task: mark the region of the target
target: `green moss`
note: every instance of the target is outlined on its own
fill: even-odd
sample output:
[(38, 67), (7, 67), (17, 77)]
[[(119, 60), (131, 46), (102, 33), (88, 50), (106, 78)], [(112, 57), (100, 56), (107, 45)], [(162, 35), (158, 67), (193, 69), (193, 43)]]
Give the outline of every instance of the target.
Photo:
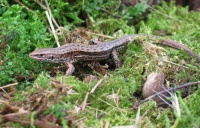
[[(136, 123), (136, 114), (138, 110), (132, 110), (132, 98), (139, 100), (141, 94), (142, 86), (147, 77), (150, 73), (163, 70), (166, 75), (165, 81), (169, 82), (172, 85), (176, 85), (180, 83), (184, 83), (189, 80), (192, 81), (198, 81), (200, 78), (200, 66), (188, 55), (181, 50), (176, 50), (163, 46), (165, 55), (160, 54), (156, 57), (148, 52), (144, 45), (150, 45), (152, 42), (148, 40), (142, 43), (136, 42), (134, 44), (130, 44), (127, 49), (119, 53), (120, 60), (123, 60), (123, 65), (119, 71), (108, 71), (108, 76), (103, 81), (100, 86), (96, 89), (94, 93), (89, 95), (85, 111), (76, 115), (77, 118), (84, 118), (84, 125), (87, 127), (99, 127), (106, 123), (106, 121), (110, 121), (111, 126), (132, 125)], [(19, 27), (21, 34), (14, 42), (12, 48), (4, 53), (5, 54), (4, 61), (8, 63), (3, 64), (3, 70), (6, 66), (11, 68), (0, 72), (0, 80), (3, 79), (1, 84), (16, 81), (14, 77), (8, 77), (8, 75), (13, 75), (18, 72), (29, 74), (32, 69), (36, 72), (40, 72), (33, 84), (25, 89), (15, 93), (15, 97), (13, 101), (21, 101), (26, 98), (27, 95), (43, 90), (49, 90), (47, 91), (57, 90), (51, 84), (52, 79), (59, 81), (64, 85), (68, 86), (72, 86), (72, 90), (76, 93), (67, 95), (58, 92), (60, 99), (54, 102), (43, 114), (52, 114), (61, 119), (63, 125), (68, 125), (64, 120), (66, 112), (62, 110), (72, 111), (83, 103), (86, 93), (90, 91), (102, 76), (97, 76), (98, 79), (89, 84), (81, 81), (73, 76), (66, 77), (59, 73), (55, 78), (51, 78), (47, 73), (40, 73), (46, 70), (46, 63), (32, 63), (32, 61), (28, 59), (28, 54), (34, 46), (38, 48), (43, 46), (51, 47), (54, 45), (50, 43), (51, 38), (46, 35), (46, 30), (44, 26), (37, 17), (27, 20), (24, 18), (27, 14), (23, 12), (23, 8), (19, 6), (12, 6), (16, 13), (11, 13), (10, 9), (3, 15), (5, 19), (8, 17), (4, 22), (12, 21), (10, 24), (11, 29), (15, 28), (16, 23), (22, 23)], [(173, 4), (168, 5), (163, 2), (163, 7), (155, 7), (160, 13), (153, 11), (149, 14), (147, 20), (140, 23), (139, 33), (144, 33), (149, 35), (153, 34), (157, 35), (164, 32), (162, 37), (179, 41), (188, 46), (198, 54), (200, 53), (200, 44), (198, 43), (200, 40), (199, 13), (192, 12), (188, 12), (187, 8), (177, 7)], [(141, 105), (140, 117), (140, 126), (153, 127), (169, 127), (173, 126), (175, 121), (179, 120), (177, 127), (198, 127), (200, 124), (199, 112), (200, 94), (198, 90), (192, 94), (189, 98), (183, 99), (179, 98), (181, 112), (181, 116), (177, 118), (176, 113), (173, 108), (161, 109), (157, 108), (155, 102), (151, 101), (145, 103)], [(97, 8), (93, 14), (91, 10), (95, 7), (90, 5), (97, 5), (100, 3), (98, 2), (85, 3), (86, 12), (92, 16), (89, 18), (95, 18), (95, 22), (89, 23), (89, 28), (99, 32), (102, 31), (107, 34), (114, 35), (119, 35), (134, 33), (136, 29), (131, 26), (127, 25), (131, 10), (122, 19), (116, 19), (111, 16), (105, 19), (106, 14), (101, 14)], [(170, 62), (178, 64), (183, 60), (184, 60), (188, 68), (184, 68), (168, 63), (158, 64), (164, 57), (168, 58)], [(113, 99), (108, 97), (116, 93), (120, 90), (118, 95), (119, 99), (119, 103), (117, 106)], [(82, 23), (81, 19), (76, 19), (77, 13), (75, 13), (76, 15), (73, 19), (73, 25)], [(117, 2), (111, 2), (101, 6), (106, 8), (110, 5), (113, 9)], [(55, 15), (59, 18), (60, 10), (54, 10)], [(70, 8), (68, 4), (61, 3), (60, 8), (66, 7), (66, 6)], [(18, 12), (20, 17), (14, 20), (11, 16), (18, 16)], [(102, 117), (97, 119), (97, 116), (102, 114), (105, 113)], [(30, 31), (31, 35), (27, 35), (27, 31)], [(29, 45), (32, 41), (37, 43)], [(15, 42), (22, 40), (19, 44)], [(64, 22), (61, 18), (59, 21)], [(75, 11), (74, 7), (71, 11)], [(137, 93), (139, 97), (135, 97)], [(8, 62), (13, 58), (13, 61)], [(103, 5), (102, 1), (99, 2)], [(38, 30), (42, 27), (41, 31)], [(17, 60), (23, 60), (22, 62)], [(31, 25), (34, 27), (29, 27)], [(27, 45), (27, 47), (22, 46)], [(80, 8), (77, 11), (79, 12)]]

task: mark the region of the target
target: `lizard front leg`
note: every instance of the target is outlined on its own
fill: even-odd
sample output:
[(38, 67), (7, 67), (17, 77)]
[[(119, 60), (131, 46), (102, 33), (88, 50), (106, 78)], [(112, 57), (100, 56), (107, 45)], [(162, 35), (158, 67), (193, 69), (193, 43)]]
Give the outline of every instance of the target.
[(65, 63), (65, 64), (68, 68), (65, 74), (67, 76), (71, 75), (73, 73), (75, 69), (74, 65), (71, 63)]
[(116, 69), (114, 70), (118, 70), (121, 66), (121, 63), (118, 57), (116, 50), (114, 49), (113, 51), (112, 49), (111, 56), (114, 62), (115, 66)]

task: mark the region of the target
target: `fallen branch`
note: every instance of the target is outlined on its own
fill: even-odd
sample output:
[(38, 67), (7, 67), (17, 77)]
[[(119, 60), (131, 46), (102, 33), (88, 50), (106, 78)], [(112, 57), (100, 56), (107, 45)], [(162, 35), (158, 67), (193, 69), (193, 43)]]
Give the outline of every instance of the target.
[[(30, 125), (31, 123), (30, 119), (24, 119), (23, 117), (23, 120), (19, 114), (19, 116), (17, 115), (13, 116), (7, 115), (2, 115), (4, 116), (0, 116), (5, 120), (16, 122), (21, 123), (25, 125)], [(34, 125), (38, 127), (45, 128), (63, 128), (60, 126), (56, 126), (55, 124), (48, 122), (40, 121), (38, 120), (34, 120)]]
[(81, 106), (81, 111), (84, 111), (87, 103), (88, 98), (90, 94), (94, 93), (94, 92), (97, 88), (102, 82), (103, 80), (106, 76), (106, 75), (101, 79), (99, 80), (97, 84), (93, 87), (91, 91), (86, 93), (84, 100)]
[(48, 11), (45, 11), (45, 13), (49, 22), (52, 32), (56, 41), (58, 47), (60, 47), (60, 42), (59, 44), (58, 38), (55, 31), (54, 27), (52, 23), (51, 17), (53, 16), (49, 15)]
[[(94, 92), (98, 86), (102, 83), (104, 78), (102, 78), (102, 80), (101, 78), (95, 86), (94, 86), (90, 92), (90, 94), (94, 93)], [(104, 77), (105, 77), (105, 76), (104, 75)]]
[(163, 93), (172, 91), (187, 87), (194, 85), (196, 85), (200, 84), (200, 81), (196, 82), (192, 82), (188, 83), (178, 86), (163, 90), (152, 95), (143, 100), (140, 101), (140, 102), (133, 105), (133, 109), (136, 109), (137, 107), (145, 102), (146, 102), (155, 97)]
[(0, 87), (0, 89), (4, 89), (9, 87), (18, 85), (17, 81), (16, 83), (9, 84), (4, 86)]
[(29, 8), (19, 0), (15, 0), (15, 2), (16, 2), (22, 6), (29, 12), (30, 12), (43, 19), (46, 24), (47, 26), (48, 24), (45, 18), (42, 16), (36, 13), (32, 10)]
[(117, 109), (119, 112), (124, 113), (125, 111), (125, 110), (118, 107), (116, 107), (109, 103), (99, 98), (99, 102), (100, 101), (112, 107), (113, 108)]
[(89, 92), (87, 92), (85, 96), (84, 100), (81, 106), (81, 111), (84, 111), (86, 106), (89, 95)]
[(54, 18), (52, 14), (51, 10), (49, 6), (49, 4), (47, 0), (45, 0), (46, 8), (51, 17), (52, 20), (54, 24), (58, 29), (59, 27), (59, 26), (55, 19)]

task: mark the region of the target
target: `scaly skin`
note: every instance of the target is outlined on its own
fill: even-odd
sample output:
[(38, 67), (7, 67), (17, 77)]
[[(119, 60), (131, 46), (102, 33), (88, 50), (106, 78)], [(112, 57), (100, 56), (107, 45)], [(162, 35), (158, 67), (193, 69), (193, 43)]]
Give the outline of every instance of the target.
[[(120, 65), (116, 52), (122, 49), (127, 46), (129, 42), (133, 42), (133, 41), (142, 39), (146, 39), (146, 35), (135, 34), (133, 35), (124, 36), (118, 39), (111, 41), (107, 42), (103, 42), (99, 44), (95, 45), (77, 44), (75, 43), (67, 44), (57, 48), (45, 48), (36, 50), (32, 52), (29, 56), (34, 59), (48, 62), (57, 63), (63, 63), (67, 65), (68, 66), (68, 70), (66, 71), (66, 75), (71, 75), (75, 69), (73, 65), (75, 63), (85, 61), (94, 61), (105, 60), (111, 57), (114, 61), (117, 69), (121, 66)], [(200, 57), (196, 54), (190, 49), (185, 46), (184, 45), (172, 40), (161, 40), (160, 37), (154, 36), (150, 38), (156, 41), (156, 43), (164, 45), (175, 48), (176, 49), (182, 49), (187, 53), (196, 59), (199, 64), (200, 62)]]

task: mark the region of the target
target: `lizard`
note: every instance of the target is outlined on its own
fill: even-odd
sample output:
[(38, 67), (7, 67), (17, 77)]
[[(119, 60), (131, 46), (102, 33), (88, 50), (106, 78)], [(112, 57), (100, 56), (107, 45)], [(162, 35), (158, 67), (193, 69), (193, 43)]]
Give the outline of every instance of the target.
[[(118, 57), (117, 52), (126, 47), (127, 47), (128, 43), (147, 38), (147, 36), (146, 35), (138, 34), (131, 34), (133, 35), (129, 35), (118, 38), (118, 39), (106, 42), (99, 43), (95, 45), (80, 44), (76, 43), (72, 43), (66, 44), (60, 47), (54, 48), (47, 48), (37, 49), (28, 55), (32, 58), (32, 59), (55, 63), (64, 63), (68, 68), (66, 71), (65, 75), (67, 76), (71, 75), (74, 71), (75, 69), (74, 64), (78, 63), (79, 62), (92, 61), (96, 61), (105, 60), (111, 58), (114, 62), (116, 69), (120, 68), (120, 61)], [(200, 57), (196, 54), (190, 49), (184, 45), (175, 41), (171, 40), (164, 40), (157, 36), (151, 36), (150, 40), (151, 39), (155, 40), (157, 44), (165, 45), (179, 50), (182, 49), (187, 53), (196, 59), (197, 62), (200, 63)]]

